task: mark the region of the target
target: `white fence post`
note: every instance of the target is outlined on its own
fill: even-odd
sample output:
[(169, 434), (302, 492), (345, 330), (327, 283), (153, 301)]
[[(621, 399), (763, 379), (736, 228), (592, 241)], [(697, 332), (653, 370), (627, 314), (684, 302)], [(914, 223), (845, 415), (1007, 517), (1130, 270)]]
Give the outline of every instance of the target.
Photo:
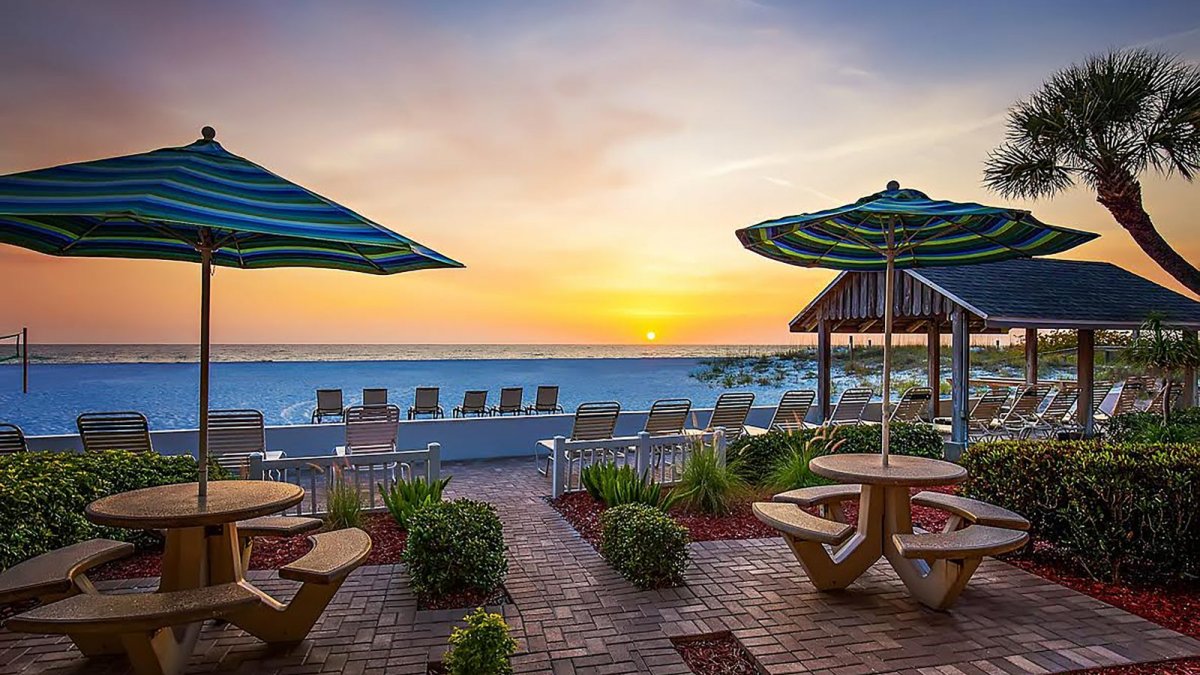
[(651, 465), (651, 459), (652, 447), (649, 433), (645, 431), (638, 432), (638, 439), (636, 447), (636, 471), (638, 476), (644, 476), (649, 472)]
[(723, 428), (718, 428), (714, 433), (714, 441), (715, 451), (717, 455), (718, 464), (722, 466), (726, 465), (726, 452), (727, 448), (725, 436), (725, 432)]
[(554, 437), (552, 451), (552, 498), (557, 498), (564, 493), (566, 486), (566, 479), (568, 478), (569, 464), (566, 460), (566, 448), (565, 450), (566, 439), (560, 435)]
[(432, 442), (427, 445), (428, 454), (427, 469), (427, 481), (431, 483), (440, 479), (441, 458), (440, 457), (440, 443), (436, 442)]

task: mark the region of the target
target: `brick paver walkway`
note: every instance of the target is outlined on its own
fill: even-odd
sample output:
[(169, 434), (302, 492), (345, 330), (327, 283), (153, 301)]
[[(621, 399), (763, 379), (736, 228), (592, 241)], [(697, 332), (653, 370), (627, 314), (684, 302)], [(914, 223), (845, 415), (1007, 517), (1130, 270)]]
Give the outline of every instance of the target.
[[(768, 673), (828, 672), (1037, 673), (1200, 655), (1200, 643), (1090, 598), (993, 560), (984, 563), (952, 612), (942, 613), (925, 610), (908, 597), (896, 575), (884, 564), (878, 565), (844, 593), (821, 594), (811, 588), (784, 543), (777, 539), (695, 543), (685, 588), (640, 593), (627, 583), (543, 501), (549, 487), (526, 459), (446, 465), (454, 477), (448, 495), (483, 498), (496, 504), (505, 523), (510, 560), (507, 589), (514, 602), (502, 609), (521, 645), (515, 670), (527, 673), (688, 673), (669, 639), (730, 630)], [(418, 611), (402, 566), (362, 567), (350, 577), (308, 640), (290, 651), (274, 652), (234, 627), (211, 625), (205, 629), (189, 672), (305, 674), (316, 673), (419, 673), (440, 656), (451, 627), (463, 611)], [(122, 660), (86, 661), (64, 639), (0, 633), (0, 673), (125, 673)], [(253, 572), (254, 583), (283, 596), (296, 586), (267, 572)], [(153, 579), (102, 585), (106, 590), (151, 586)]]

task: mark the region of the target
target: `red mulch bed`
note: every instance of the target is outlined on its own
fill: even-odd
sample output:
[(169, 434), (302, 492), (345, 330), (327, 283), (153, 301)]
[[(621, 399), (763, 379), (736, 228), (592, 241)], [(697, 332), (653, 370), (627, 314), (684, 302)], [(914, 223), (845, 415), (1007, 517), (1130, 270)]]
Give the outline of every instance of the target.
[(729, 632), (717, 635), (701, 638), (679, 640), (674, 643), (675, 648), (692, 671), (699, 675), (755, 675), (759, 672), (752, 659), (738, 641)]
[[(688, 528), (691, 541), (704, 541), (772, 537), (777, 535), (775, 531), (754, 517), (748, 503), (737, 505), (729, 515), (718, 516), (674, 510), (670, 514), (678, 523)], [(600, 516), (606, 507), (585, 492), (571, 492), (549, 502), (584, 539), (598, 549), (601, 535)]]
[[(362, 528), (371, 536), (372, 550), (364, 564), (371, 565), (397, 564), (406, 545), (407, 533), (399, 528), (394, 519), (388, 514), (364, 514)], [(250, 564), (253, 570), (277, 569), (294, 561), (309, 551), (311, 547), (307, 534), (284, 538), (257, 538), (254, 543)], [(138, 552), (131, 556), (101, 566), (89, 572), (88, 577), (95, 581), (150, 577), (160, 576), (162, 551), (158, 549), (146, 549)]]

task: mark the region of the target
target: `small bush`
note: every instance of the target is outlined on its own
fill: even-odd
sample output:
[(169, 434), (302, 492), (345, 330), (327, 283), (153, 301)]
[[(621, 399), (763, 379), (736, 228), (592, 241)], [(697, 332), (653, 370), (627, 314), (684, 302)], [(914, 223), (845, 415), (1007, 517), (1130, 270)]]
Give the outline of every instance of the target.
[(508, 569), (503, 538), (503, 526), (493, 506), (485, 502), (459, 499), (454, 501), (433, 503), (416, 511), (410, 518), (407, 543), (403, 556), (415, 591), (424, 598), (439, 598), (450, 594), (468, 591), (487, 593), (494, 591), (503, 583)]
[[(150, 532), (97, 526), (87, 520), (83, 513), (88, 503), (105, 496), (136, 489), (198, 480), (197, 463), (190, 455), (166, 456), (155, 453), (137, 453), (125, 451), (81, 452), (22, 452), (0, 457), (0, 520), (4, 525), (0, 530), (0, 570), (42, 553), (92, 538), (102, 537), (127, 541), (143, 547), (159, 543), (159, 536)], [(210, 480), (228, 479), (228, 473), (214, 462), (209, 467)]]
[(1195, 576), (1200, 573), (1200, 444), (1121, 444), (1084, 441), (983, 443), (971, 445), (961, 460), (971, 475), (964, 489), (971, 496), (1012, 509), (1030, 519), (1034, 534), (1074, 557), (1093, 576), (1118, 581), (1131, 574), (1142, 578)]
[(400, 480), (393, 484), (390, 489), (385, 489), (383, 485), (378, 486), (380, 494), (389, 512), (401, 529), (407, 529), (412, 515), (419, 509), (430, 504), (442, 501), (442, 496), (444, 489), (451, 479), (450, 475), (430, 482), (419, 476), (411, 480)]
[(673, 494), (679, 494), (679, 503), (688, 509), (710, 514), (727, 514), (732, 504), (748, 496), (748, 485), (734, 472), (734, 468), (722, 462), (715, 448), (711, 446), (697, 445), (688, 455), (683, 472), (673, 490)]
[(605, 510), (601, 517), (601, 553), (617, 571), (636, 586), (643, 589), (680, 585), (689, 559), (687, 530), (658, 509), (641, 504), (627, 504)]
[(580, 479), (588, 493), (610, 507), (628, 504), (642, 504), (667, 511), (683, 496), (682, 492), (665, 490), (662, 485), (653, 481), (649, 475), (639, 477), (633, 467), (625, 465), (618, 468), (612, 462), (604, 462), (582, 468)]
[(335, 466), (327, 489), (327, 514), (325, 518), (326, 529), (333, 530), (352, 528), (362, 526), (362, 511), (361, 498), (358, 488), (353, 482), (346, 479), (342, 471)]
[(1114, 417), (1107, 426), (1106, 435), (1111, 441), (1121, 443), (1200, 443), (1200, 408), (1188, 408), (1181, 410), (1173, 411), (1167, 424), (1163, 424), (1162, 414), (1155, 412), (1131, 412)]
[(466, 628), (455, 628), (449, 638), (450, 648), (446, 653), (443, 663), (450, 675), (505, 675), (514, 671), (509, 660), (516, 650), (516, 641), (509, 635), (509, 628), (501, 615), (487, 612), (480, 607), (464, 618), (467, 624)]
[[(729, 458), (736, 463), (740, 476), (753, 485), (768, 486), (773, 469), (789, 455), (805, 453), (809, 440), (822, 433), (821, 428), (810, 429), (806, 428), (788, 432), (774, 430), (758, 436), (743, 436), (729, 450)], [(938, 459), (943, 458), (943, 440), (932, 425), (896, 422), (890, 425), (891, 443), (890, 450), (893, 454), (917, 456)], [(839, 453), (862, 453), (875, 454), (881, 452), (881, 426), (864, 424), (832, 427), (831, 442), (844, 441), (835, 451)]]

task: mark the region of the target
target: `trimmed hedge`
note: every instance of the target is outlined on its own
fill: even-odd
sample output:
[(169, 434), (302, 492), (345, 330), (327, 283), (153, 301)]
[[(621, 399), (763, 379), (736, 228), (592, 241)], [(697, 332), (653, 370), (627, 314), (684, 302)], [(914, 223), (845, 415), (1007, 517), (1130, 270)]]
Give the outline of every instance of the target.
[(492, 592), (502, 585), (508, 570), (502, 524), (494, 507), (489, 503), (462, 498), (457, 500), (431, 503), (417, 510), (409, 519), (408, 540), (402, 559), (407, 565), (413, 589), (421, 597), (431, 599), (467, 591)]
[(1150, 443), (1200, 443), (1200, 408), (1188, 408), (1172, 412), (1167, 425), (1162, 425), (1162, 414), (1155, 412), (1132, 412), (1114, 417), (1107, 426), (1106, 434), (1109, 439), (1115, 442)]
[[(750, 484), (764, 486), (775, 467), (790, 452), (803, 452), (807, 443), (819, 430), (806, 428), (790, 432), (773, 431), (757, 436), (744, 435), (729, 448), (728, 455), (731, 462), (736, 462), (738, 474)], [(943, 440), (932, 425), (896, 422), (890, 425), (891, 443), (890, 449), (893, 454), (918, 456), (939, 459), (943, 458)], [(844, 440), (837, 453), (881, 453), (881, 426), (863, 424), (834, 427), (829, 444)]]
[(628, 580), (641, 589), (657, 588), (681, 585), (689, 559), (688, 531), (658, 509), (642, 504), (626, 504), (605, 510), (601, 516), (602, 532), (600, 550), (605, 559)]
[(1029, 518), (1034, 535), (1054, 544), (1058, 549), (1074, 557), (1091, 575), (1120, 581), (1124, 575), (1146, 578), (1176, 577), (1200, 574), (1200, 444), (1123, 444), (1088, 441), (1007, 442), (973, 443), (960, 460), (971, 476), (964, 486), (967, 495), (1011, 509)]
[[(81, 452), (22, 452), (0, 457), (0, 521), (5, 525), (0, 530), (0, 570), (37, 555), (91, 538), (102, 537), (132, 542), (140, 546), (149, 546), (160, 541), (155, 533), (98, 526), (85, 519), (84, 510), (91, 501), (112, 494), (159, 485), (196, 481), (198, 477), (196, 461), (190, 456), (166, 456), (155, 453), (137, 453), (125, 451)], [(229, 476), (217, 464), (211, 464), (210, 477), (215, 480)]]

